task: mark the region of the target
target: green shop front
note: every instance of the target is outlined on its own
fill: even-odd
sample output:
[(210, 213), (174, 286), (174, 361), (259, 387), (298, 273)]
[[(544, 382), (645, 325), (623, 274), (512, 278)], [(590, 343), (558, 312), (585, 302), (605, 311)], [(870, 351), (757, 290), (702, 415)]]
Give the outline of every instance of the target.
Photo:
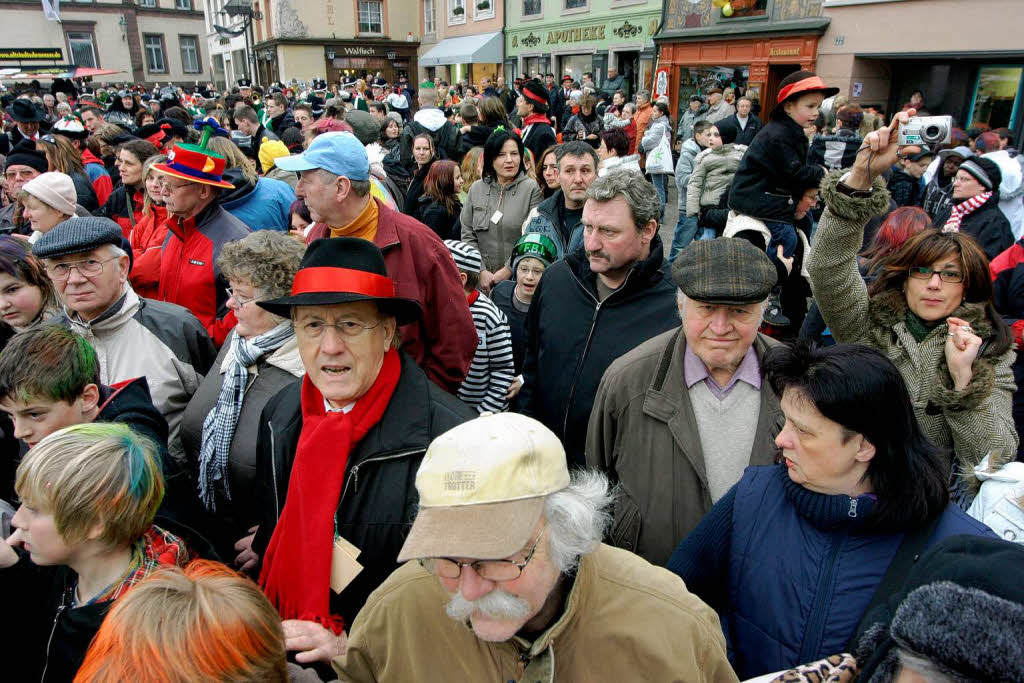
[(580, 81), (584, 73), (591, 72), (596, 83), (603, 83), (609, 66), (615, 66), (626, 79), (629, 92), (633, 93), (649, 84), (654, 67), (655, 51), (652, 36), (657, 30), (660, 19), (660, 9), (633, 14), (623, 12), (614, 17), (584, 17), (571, 21), (526, 26), (506, 29), (505, 76), (509, 80), (519, 75), (530, 77), (553, 73), (559, 82), (564, 75), (569, 75), (575, 81)]

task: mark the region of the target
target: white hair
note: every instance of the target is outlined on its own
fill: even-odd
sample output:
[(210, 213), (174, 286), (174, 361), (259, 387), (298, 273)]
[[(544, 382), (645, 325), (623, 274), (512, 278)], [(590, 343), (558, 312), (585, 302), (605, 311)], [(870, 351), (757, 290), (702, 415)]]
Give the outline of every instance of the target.
[(549, 556), (561, 573), (568, 573), (575, 569), (581, 557), (594, 551), (601, 542), (611, 521), (610, 507), (615, 497), (608, 479), (601, 471), (581, 470), (573, 473), (569, 487), (548, 496), (545, 501), (544, 517), (547, 523), (547, 540)]
[(916, 673), (930, 683), (957, 683), (963, 679), (951, 676), (939, 666), (930, 660), (900, 647), (898, 651), (898, 658), (901, 669), (905, 669)]

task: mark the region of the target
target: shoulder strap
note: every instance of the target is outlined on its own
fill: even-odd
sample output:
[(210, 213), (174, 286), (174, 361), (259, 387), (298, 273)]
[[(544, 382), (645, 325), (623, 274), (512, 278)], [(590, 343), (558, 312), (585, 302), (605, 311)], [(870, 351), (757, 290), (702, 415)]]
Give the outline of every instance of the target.
[(672, 356), (680, 335), (683, 332), (681, 326), (671, 338), (668, 344), (663, 351), (660, 360), (655, 380), (653, 386), (655, 390), (660, 391), (665, 380), (671, 361)]
[(902, 588), (906, 578), (927, 546), (943, 515), (941, 513), (932, 520), (906, 533), (892, 560), (878, 586), (847, 646), (846, 652), (854, 652), (857, 644), (865, 631), (875, 623), (889, 623), (893, 616), (889, 607), (889, 598), (898, 594)]

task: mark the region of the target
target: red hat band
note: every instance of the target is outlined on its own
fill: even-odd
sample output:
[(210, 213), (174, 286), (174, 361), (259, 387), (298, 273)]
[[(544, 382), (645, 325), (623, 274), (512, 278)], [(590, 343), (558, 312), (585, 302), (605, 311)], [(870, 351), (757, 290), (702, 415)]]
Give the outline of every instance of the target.
[(546, 99), (539, 95), (530, 91), (528, 88), (523, 88), (522, 94), (527, 98), (534, 101), (534, 102), (547, 105), (548, 103)]
[(807, 91), (815, 91), (826, 90), (829, 88), (820, 77), (815, 75), (788, 85), (779, 91), (776, 104), (780, 104), (785, 100), (792, 95)]
[(351, 293), (377, 298), (395, 298), (394, 282), (388, 277), (361, 270), (336, 267), (307, 267), (299, 270), (294, 277), (291, 292), (292, 296), (309, 293)]
[(178, 172), (206, 180), (220, 181), (227, 161), (222, 157), (191, 150), (181, 145), (174, 145), (168, 157), (167, 166)]

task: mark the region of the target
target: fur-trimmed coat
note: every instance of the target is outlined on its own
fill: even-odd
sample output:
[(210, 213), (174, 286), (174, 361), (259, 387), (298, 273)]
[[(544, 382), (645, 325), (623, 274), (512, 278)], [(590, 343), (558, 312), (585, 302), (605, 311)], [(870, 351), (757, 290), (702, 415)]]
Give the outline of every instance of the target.
[[(908, 389), (919, 424), (927, 437), (935, 444), (953, 450), (967, 476), (989, 451), (1016, 452), (1018, 439), (1012, 416), (1012, 398), (1015, 388), (1012, 368), (1015, 352), (1012, 348), (997, 356), (985, 351), (974, 361), (972, 382), (962, 391), (954, 391), (944, 351), (949, 326), (943, 321), (919, 344), (906, 327), (907, 302), (900, 291), (888, 291), (870, 298), (857, 266), (857, 253), (862, 243), (864, 224), (873, 216), (887, 210), (888, 194), (881, 179), (876, 179), (872, 198), (856, 199), (838, 193), (835, 188), (841, 173), (835, 170), (822, 182), (822, 197), (827, 205), (818, 228), (808, 266), (813, 293), (824, 319), (837, 342), (866, 344), (880, 350), (898, 367)], [(981, 304), (964, 303), (950, 315), (966, 320), (983, 340), (993, 335), (994, 327)]]

